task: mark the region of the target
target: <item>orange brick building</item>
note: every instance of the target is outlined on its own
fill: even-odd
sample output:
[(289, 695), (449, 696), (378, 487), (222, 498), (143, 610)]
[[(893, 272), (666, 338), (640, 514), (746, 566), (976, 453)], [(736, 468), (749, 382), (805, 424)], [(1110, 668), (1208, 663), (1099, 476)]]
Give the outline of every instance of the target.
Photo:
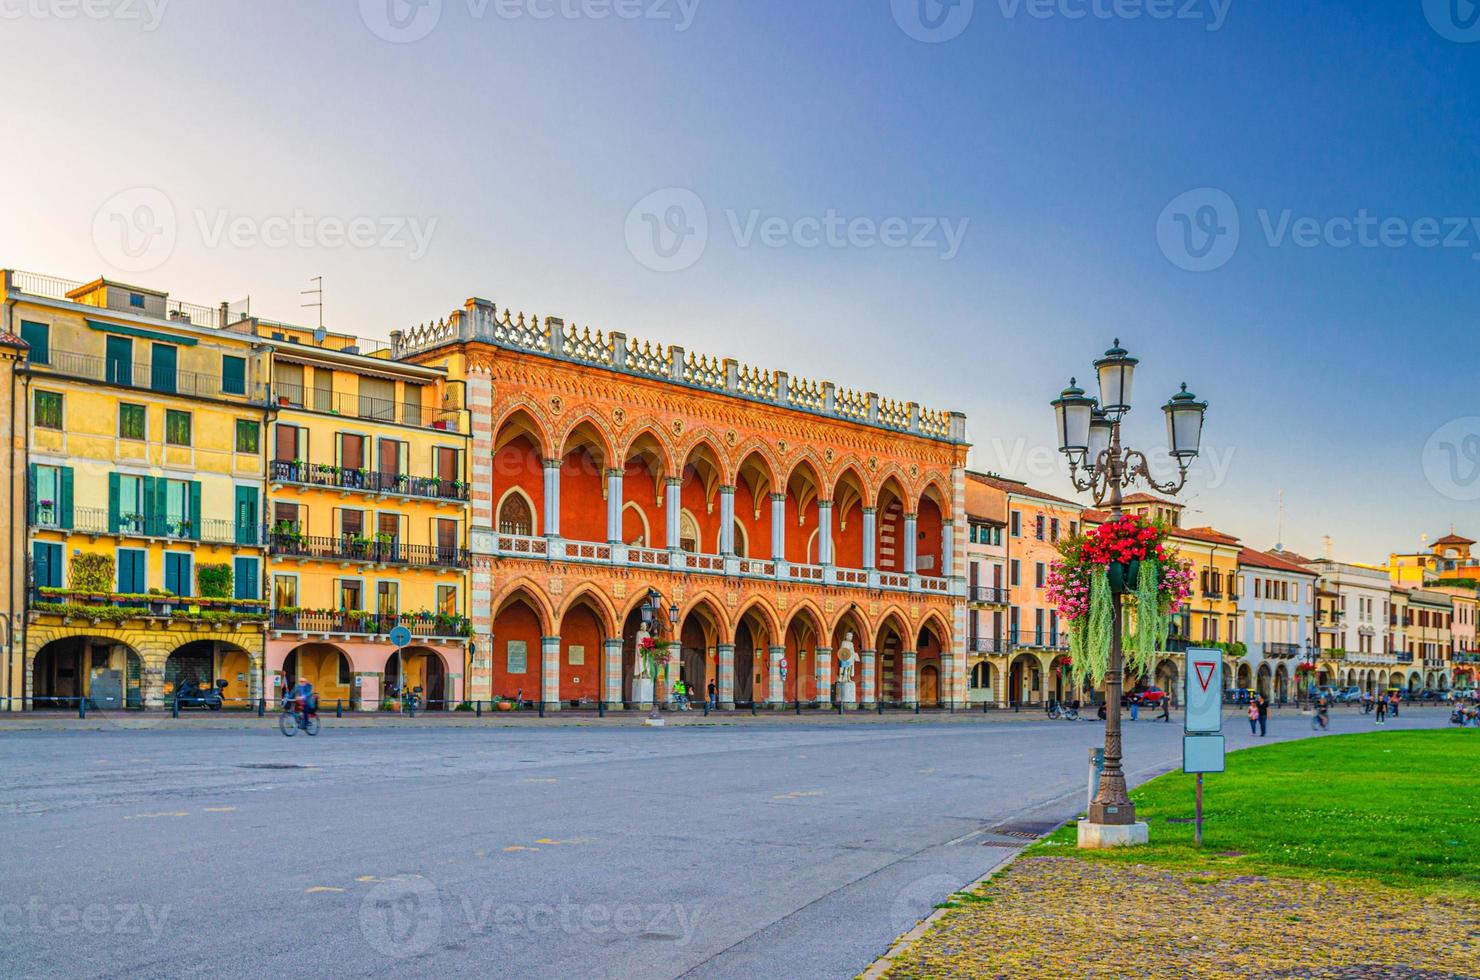
[(850, 635), (857, 654), (855, 704), (917, 700), (925, 705), (966, 700), (964, 417), (684, 352), (684, 348), (639, 344), (620, 333), (578, 331), (553, 318), (515, 316), (472, 298), (448, 318), (392, 337), (393, 356), (444, 369), (462, 384), (471, 422), (473, 648), (466, 696), (483, 699), (518, 695), (553, 706), (580, 699), (630, 704), (640, 609), (653, 590), (660, 596), (661, 698), (681, 678), (698, 693), (714, 683), (722, 706), (796, 701), (831, 704), (836, 651)]

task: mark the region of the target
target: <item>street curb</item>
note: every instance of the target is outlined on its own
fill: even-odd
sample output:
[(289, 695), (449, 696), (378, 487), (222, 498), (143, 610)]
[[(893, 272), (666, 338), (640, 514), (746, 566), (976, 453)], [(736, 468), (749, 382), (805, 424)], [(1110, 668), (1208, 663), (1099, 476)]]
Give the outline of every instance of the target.
[[(892, 965), (894, 961), (912, 948), (918, 941), (926, 936), (937, 922), (955, 908), (937, 908), (913, 928), (895, 940), (888, 950), (874, 961), (868, 968), (858, 975), (858, 980), (879, 980)], [(974, 892), (995, 877), (1009, 870), (1033, 844), (1027, 844), (977, 879), (960, 888), (956, 892)], [(1042, 836), (1040, 840), (1055, 833), (1075, 818), (1071, 817), (1063, 820)]]

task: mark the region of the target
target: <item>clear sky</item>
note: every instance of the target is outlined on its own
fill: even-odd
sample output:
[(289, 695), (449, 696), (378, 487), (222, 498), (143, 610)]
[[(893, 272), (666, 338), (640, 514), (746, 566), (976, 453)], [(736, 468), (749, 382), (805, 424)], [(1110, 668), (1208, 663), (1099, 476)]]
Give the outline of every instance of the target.
[[(206, 304), (249, 297), (255, 314), (312, 323), (298, 292), (324, 275), (327, 325), (375, 338), (447, 312), (470, 296), (968, 414), (974, 465), (1068, 492), (1052, 459), (1050, 398), (1118, 336), (1143, 362), (1128, 438), (1158, 452), (1165, 440), (1159, 407), (1182, 380), (1209, 402), (1207, 466), (1189, 484), (1190, 517), (1271, 547), (1284, 490), (1286, 547), (1317, 555), (1330, 534), (1338, 558), (1373, 561), (1449, 529), (1480, 533), (1480, 409), (1476, 404), (1480, 260), (1480, 29), (1470, 0), (1281, 3), (1240, 0), (802, 0), (251, 0), (0, 0), (0, 71), (6, 83), (4, 152), (0, 152), (0, 264), (80, 279), (106, 273)], [(369, 221), (353, 242), (341, 230), (359, 218)]]

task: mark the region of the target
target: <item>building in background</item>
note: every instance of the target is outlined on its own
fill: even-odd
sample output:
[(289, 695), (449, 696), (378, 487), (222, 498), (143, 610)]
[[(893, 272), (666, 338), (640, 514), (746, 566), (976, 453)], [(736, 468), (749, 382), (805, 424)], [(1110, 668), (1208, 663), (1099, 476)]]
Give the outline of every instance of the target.
[(1450, 660), (1454, 644), (1452, 628), (1454, 613), (1454, 599), (1446, 593), (1427, 589), (1413, 589), (1409, 594), (1407, 647), (1413, 661), (1408, 673), (1408, 688), (1443, 690), (1451, 687), (1452, 673)]
[(969, 699), (972, 703), (1000, 703), (1005, 696), (1000, 680), (1009, 646), (1007, 618), (1011, 595), (1008, 584), (1006, 534), (1007, 528), (1007, 492), (990, 476), (967, 471), (966, 500), (968, 527), (966, 548), (968, 621)]
[(833, 703), (835, 653), (848, 644), (857, 654), (856, 703), (960, 703), (966, 694), (965, 417), (685, 351), (500, 310), (476, 297), (442, 320), (391, 337), (396, 358), (465, 379), (472, 429), (473, 615), (476, 651), (471, 668), (472, 696), (540, 698), (549, 708), (569, 701), (632, 703), (639, 632), (646, 608), (662, 650), (657, 694), (669, 697), (679, 679), (698, 692), (714, 682), (720, 704)]
[[(1246, 689), (1255, 687), (1268, 698), (1274, 694), (1275, 680), (1281, 670), (1288, 681), (1290, 664), (1311, 659), (1316, 649), (1314, 630), (1317, 573), (1277, 552), (1263, 552), (1243, 547), (1240, 551), (1236, 596), (1242, 623), (1241, 633), (1246, 653), (1237, 666), (1234, 686)], [(1330, 677), (1316, 676), (1316, 683), (1331, 683)]]
[[(268, 536), (273, 613), (266, 655), (270, 692), (278, 697), (301, 675), (325, 698), (359, 710), (376, 710), (387, 697), (419, 692), (421, 702), (437, 708), (461, 703), (471, 627), (467, 589), (469, 515), (468, 448), (470, 435), (460, 382), (451, 382), (444, 369), (393, 361), (387, 348), (375, 349), (351, 336), (246, 317), (231, 327), (270, 346), (271, 374), (268, 474)], [(406, 627), (414, 641), (399, 649), (390, 640), (396, 627)]]
[(225, 681), (227, 698), (255, 698), (263, 651), (263, 540), (260, 521), (265, 359), (252, 339), (218, 329), (225, 310), (174, 302), (165, 293), (104, 279), (82, 284), (6, 270), (7, 328), (28, 344), (24, 372), (29, 452), (24, 520), (31, 563), (25, 643), (27, 695), (41, 705), (74, 706), (84, 697), (97, 707), (160, 706), (179, 688)]
[(1453, 526), (1449, 533), (1437, 539), (1424, 550), (1419, 552), (1390, 554), (1386, 568), (1395, 584), (1411, 588), (1420, 588), (1442, 581), (1473, 586), (1480, 578), (1480, 561), (1471, 554), (1476, 541), (1455, 533)]

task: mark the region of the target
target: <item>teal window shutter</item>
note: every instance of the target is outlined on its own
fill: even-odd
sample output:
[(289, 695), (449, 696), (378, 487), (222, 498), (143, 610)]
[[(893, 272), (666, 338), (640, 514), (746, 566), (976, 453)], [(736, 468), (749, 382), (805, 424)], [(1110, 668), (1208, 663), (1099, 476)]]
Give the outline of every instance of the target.
[(230, 355), (222, 355), (222, 378), (221, 385), (223, 394), (245, 395), (246, 391), (245, 374), (246, 362), (244, 358)]
[(28, 358), (31, 363), (45, 365), (50, 363), (49, 354), (49, 324), (21, 320), (21, 338), (30, 346)]
[(60, 528), (71, 530), (74, 526), (74, 508), (73, 503), (74, 475), (72, 467), (59, 467), (57, 510)]
[(108, 477), (108, 527), (110, 533), (118, 533), (120, 526), (120, 475), (116, 472), (109, 472)]
[(27, 483), (27, 498), (29, 502), (28, 521), (33, 525), (36, 521), (38, 510), (37, 464), (31, 462), (28, 466)]
[(158, 536), (165, 536), (168, 523), (168, 479), (145, 477), (146, 514), (145, 519), (146, 533)]
[(234, 599), (258, 599), (259, 580), (258, 559), (250, 557), (236, 557), (234, 561)]
[(191, 481), (189, 485), (189, 515), (191, 523), (190, 537), (197, 541), (201, 539), (202, 524), (201, 503), (201, 484), (197, 481)]
[(33, 561), (36, 587), (41, 588), (62, 588), (62, 553), (60, 544), (44, 542), (33, 542)]

